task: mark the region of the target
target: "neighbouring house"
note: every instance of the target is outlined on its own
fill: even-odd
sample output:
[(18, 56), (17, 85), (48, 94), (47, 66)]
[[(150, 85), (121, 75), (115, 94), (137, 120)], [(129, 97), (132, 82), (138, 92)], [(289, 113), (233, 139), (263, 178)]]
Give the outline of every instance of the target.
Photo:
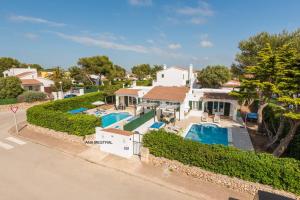
[(21, 85), (23, 89), (27, 90), (38, 91), (47, 93), (51, 93), (51, 85), (55, 84), (54, 83), (53, 81), (46, 78), (44, 78), (38, 75), (38, 73), (36, 69), (28, 67), (29, 68), (12, 68), (3, 72), (5, 78), (6, 77), (13, 76), (18, 77), (21, 81)]
[(227, 82), (222, 85), (221, 88), (231, 88), (229, 89), (239, 88), (241, 84), (240, 83), (238, 80), (231, 80)]
[(235, 88), (240, 86), (237, 81), (231, 81), (225, 84), (220, 89), (202, 88), (195, 87), (196, 83), (197, 75), (193, 70), (193, 66), (191, 64), (188, 69), (176, 67), (168, 67), (164, 66), (163, 70), (157, 72), (157, 80), (153, 81), (152, 86), (139, 87), (134, 84), (129, 88), (122, 88), (115, 92), (116, 98), (116, 106), (119, 108), (123, 108), (129, 106), (135, 107), (137, 113), (141, 112), (146, 107), (147, 109), (147, 103), (152, 105), (155, 104), (157, 109), (163, 110), (172, 110), (176, 114), (176, 118), (179, 120), (183, 119), (190, 115), (201, 117), (203, 112), (207, 112), (209, 114), (218, 114), (229, 117), (236, 121), (237, 111), (239, 108), (238, 100), (228, 94)]

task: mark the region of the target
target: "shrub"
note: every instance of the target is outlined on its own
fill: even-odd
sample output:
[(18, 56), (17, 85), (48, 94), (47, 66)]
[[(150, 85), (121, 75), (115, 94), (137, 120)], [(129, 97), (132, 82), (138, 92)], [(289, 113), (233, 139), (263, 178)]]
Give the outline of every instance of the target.
[(95, 108), (91, 103), (99, 100), (103, 100), (105, 94), (98, 92), (85, 95), (46, 103), (31, 107), (27, 111), (27, 120), (29, 123), (58, 131), (66, 132), (70, 134), (81, 136), (87, 135), (95, 133), (95, 127), (101, 125), (101, 119), (98, 118), (92, 115), (80, 114), (75, 115), (67, 113), (67, 111), (78, 108), (82, 107), (87, 108)]
[(45, 100), (47, 96), (46, 95), (46, 94), (42, 92), (32, 91), (26, 91), (24, 92), (20, 95), (18, 97), (18, 101), (21, 102), (32, 102)]
[(286, 158), (276, 158), (270, 154), (256, 153), (248, 151), (244, 151), (231, 147), (227, 147), (220, 145), (209, 145), (203, 144), (182, 138), (182, 137), (161, 130), (159, 131), (152, 131), (143, 136), (143, 140), (144, 146), (149, 148), (151, 154), (160, 157), (164, 157), (168, 159), (180, 161), (184, 164), (199, 167), (214, 172), (243, 179), (249, 181), (257, 182), (295, 193), (300, 195), (300, 186), (299, 182), (300, 178), (300, 162), (294, 159)]
[(0, 99), (0, 105), (14, 104), (17, 103), (17, 99), (15, 98), (10, 98), (8, 99)]

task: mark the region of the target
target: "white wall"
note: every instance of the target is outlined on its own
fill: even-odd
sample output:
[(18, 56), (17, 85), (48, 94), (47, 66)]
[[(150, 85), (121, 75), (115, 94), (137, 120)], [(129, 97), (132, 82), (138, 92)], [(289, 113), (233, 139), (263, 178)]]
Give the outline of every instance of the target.
[(171, 67), (164, 70), (157, 72), (157, 79), (155, 83), (154, 81), (154, 86), (186, 86), (186, 84), (189, 79), (189, 75), (188, 70), (183, 70)]
[[(32, 72), (37, 74), (37, 70), (36, 69), (26, 68), (12, 68), (8, 70), (5, 70), (3, 73), (5, 77), (8, 76), (15, 76), (22, 73), (27, 72)], [(30, 79), (32, 79), (31, 77)]]
[(36, 78), (34, 79), (36, 79), (42, 83), (44, 87), (51, 87), (49, 86), (54, 85), (54, 81), (53, 81), (49, 79), (38, 77)]
[[(106, 152), (117, 155), (122, 157), (129, 158), (133, 155), (133, 136), (127, 136), (114, 133), (107, 132), (102, 129), (103, 128), (97, 127), (96, 128), (96, 141), (101, 143), (103, 144), (99, 144), (100, 148), (100, 150)], [(104, 143), (108, 142), (112, 144)]]

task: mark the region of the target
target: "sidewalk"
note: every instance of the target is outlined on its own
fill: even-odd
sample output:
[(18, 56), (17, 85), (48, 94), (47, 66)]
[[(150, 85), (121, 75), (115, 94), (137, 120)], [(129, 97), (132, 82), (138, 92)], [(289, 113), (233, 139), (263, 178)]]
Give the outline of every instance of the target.
[(141, 163), (138, 157), (134, 157), (131, 159), (127, 159), (103, 152), (100, 151), (98, 145), (91, 146), (87, 146), (83, 144), (65, 141), (46, 135), (31, 131), (30, 131), (25, 127), (19, 133), (18, 137), (25, 138), (33, 142), (71, 154), (92, 163), (116, 170), (127, 174), (159, 185), (162, 187), (166, 188), (189, 195), (191, 198), (207, 200), (238, 199), (244, 200), (245, 199), (253, 199), (252, 195), (237, 192), (224, 187), (197, 179), (173, 172), (166, 168), (155, 167), (149, 164)]

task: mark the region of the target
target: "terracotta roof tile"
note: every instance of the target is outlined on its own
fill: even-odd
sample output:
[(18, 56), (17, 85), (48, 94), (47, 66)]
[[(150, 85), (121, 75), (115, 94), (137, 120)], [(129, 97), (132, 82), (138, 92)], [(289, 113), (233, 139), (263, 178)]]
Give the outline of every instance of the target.
[(122, 130), (114, 128), (106, 128), (108, 129), (103, 129), (103, 131), (104, 131), (117, 134), (122, 135), (129, 136), (133, 135), (133, 133), (129, 131)]
[(143, 99), (156, 100), (161, 100), (177, 102), (183, 102), (186, 97), (187, 92), (188, 94), (189, 88), (185, 87), (174, 87), (176, 86), (170, 87), (161, 86), (157, 86), (153, 88), (145, 95), (144, 95)]
[(41, 82), (35, 79), (21, 79), (22, 85), (41, 85)]
[(138, 91), (141, 91), (138, 89), (134, 89), (122, 88), (118, 90), (115, 92), (115, 94), (120, 95), (133, 95), (137, 96), (138, 95)]

